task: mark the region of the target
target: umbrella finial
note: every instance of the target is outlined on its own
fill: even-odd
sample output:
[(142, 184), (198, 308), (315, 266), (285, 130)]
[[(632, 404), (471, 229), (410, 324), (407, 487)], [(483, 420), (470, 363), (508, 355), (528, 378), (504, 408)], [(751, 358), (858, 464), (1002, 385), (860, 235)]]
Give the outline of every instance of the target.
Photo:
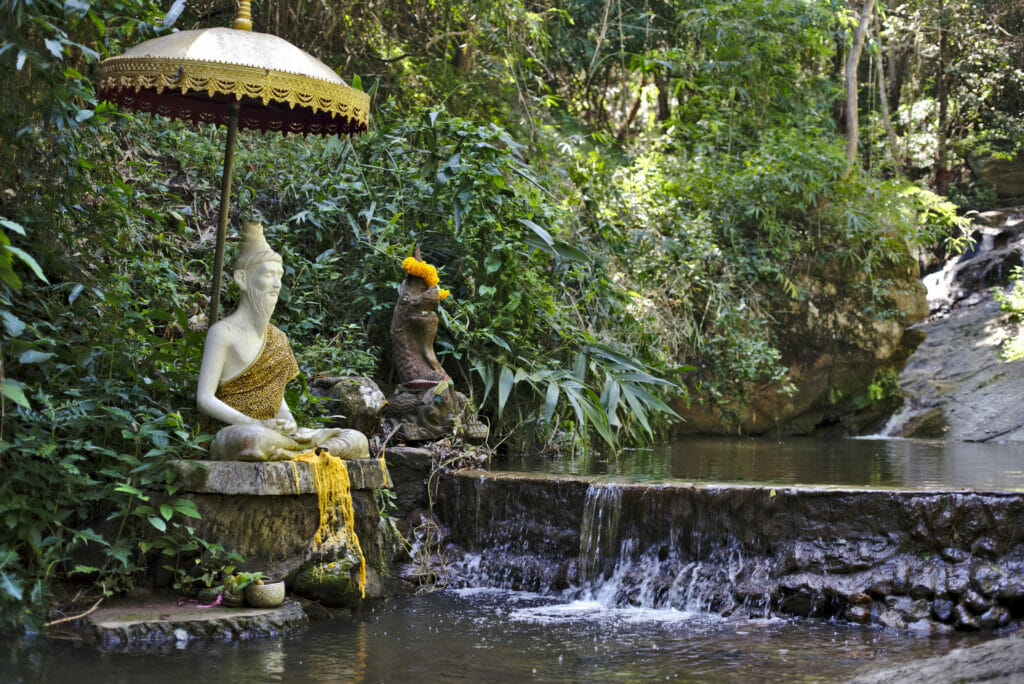
[(233, 28), (238, 30), (251, 31), (252, 29), (252, 25), (250, 9), (250, 0), (241, 0), (238, 9), (236, 17), (233, 23)]

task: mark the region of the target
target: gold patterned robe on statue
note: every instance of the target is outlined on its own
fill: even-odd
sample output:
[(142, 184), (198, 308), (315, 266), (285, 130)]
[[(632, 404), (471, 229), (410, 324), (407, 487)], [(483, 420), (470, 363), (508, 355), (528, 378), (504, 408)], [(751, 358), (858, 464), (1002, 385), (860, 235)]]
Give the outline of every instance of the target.
[[(338, 457), (347, 459), (368, 457), (368, 444), (365, 436), (354, 430), (333, 428), (313, 430), (301, 429), (285, 434), (258, 424), (227, 425), (220, 429), (210, 447), (210, 458), (255, 461), (288, 459), (313, 447), (319, 447)], [(236, 410), (259, 421), (274, 418), (281, 408), (286, 384), (300, 372), (286, 335), (274, 325), (268, 325), (263, 347), (255, 359), (244, 370), (221, 384), (215, 393), (216, 397)]]
[(298, 375), (299, 369), (287, 338), (281, 330), (271, 324), (267, 328), (263, 347), (255, 359), (242, 371), (219, 386), (215, 394), (217, 398), (245, 415), (261, 420), (275, 418), (281, 406), (286, 384)]

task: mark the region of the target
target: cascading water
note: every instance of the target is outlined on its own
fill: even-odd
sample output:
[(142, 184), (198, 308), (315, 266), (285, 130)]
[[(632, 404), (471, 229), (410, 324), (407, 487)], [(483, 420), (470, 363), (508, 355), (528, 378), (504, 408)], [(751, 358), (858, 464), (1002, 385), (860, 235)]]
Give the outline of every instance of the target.
[(913, 327), (916, 335), (924, 336), (899, 376), (899, 386), (906, 399), (901, 409), (882, 428), (880, 435), (925, 438), (939, 438), (952, 442), (1024, 441), (1024, 410), (1017, 398), (1024, 371), (1020, 363), (1006, 363), (1001, 357), (1002, 344), (1016, 335), (1016, 330), (992, 295), (992, 288), (1006, 287), (1024, 252), (1024, 212), (1020, 206), (984, 212), (975, 216), (972, 232), (976, 244), (963, 254), (949, 256), (944, 262), (930, 264), (935, 270), (924, 277), (931, 316)]
[(618, 535), (621, 513), (621, 489), (611, 484), (610, 486), (591, 486), (586, 495), (580, 539), (579, 569), (581, 582), (590, 584), (595, 582), (599, 583), (611, 576), (618, 549), (619, 539)]
[(700, 515), (687, 522), (684, 510), (666, 515), (650, 496), (640, 518), (630, 517), (637, 512), (635, 497), (629, 497), (633, 510), (624, 511), (624, 488), (614, 484), (588, 484), (583, 497), (576, 558), (540, 559), (529, 551), (528, 525), (520, 526), (518, 539), (508, 536), (508, 525), (499, 523), (500, 533), (492, 536), (477, 527), (477, 541), (487, 550), (467, 553), (450, 566), (453, 585), (464, 587), (499, 587), (509, 589), (526, 589), (546, 594), (556, 594), (568, 601), (592, 601), (608, 609), (628, 607), (659, 610), (669, 609), (694, 614), (713, 612), (727, 617), (741, 607), (748, 616), (768, 617), (771, 594), (766, 590), (770, 562), (762, 558), (746, 558), (738, 539), (703, 540), (702, 535), (715, 533), (700, 521), (718, 524), (713, 516)]
[(766, 563), (745, 560), (739, 544), (734, 540), (715, 550), (707, 557), (702, 557), (699, 538), (693, 555), (682, 552), (672, 543), (682, 532), (676, 518), (649, 521), (648, 527), (658, 529), (667, 522), (661, 533), (645, 541), (633, 536), (621, 536), (623, 491), (620, 486), (608, 484), (590, 485), (587, 492), (580, 541), (580, 576), (582, 593), (608, 607), (630, 606), (653, 609), (673, 609), (690, 613), (713, 612), (728, 616), (739, 607), (735, 597), (742, 595), (744, 605), (752, 609), (753, 614), (767, 616), (769, 597), (765, 592), (756, 590), (759, 575), (767, 575)]
[(576, 478), (500, 473), (459, 473), (442, 478), (438, 517), (448, 527), (453, 585), (464, 587), (489, 587), (531, 592), (569, 602), (584, 601), (610, 609), (637, 608), (742, 618), (763, 618), (775, 615), (836, 618), (922, 632), (1003, 628), (1024, 621), (1024, 530), (1012, 522), (1024, 515), (1024, 496), (1014, 492), (992, 493), (690, 484), (686, 483), (606, 483)]

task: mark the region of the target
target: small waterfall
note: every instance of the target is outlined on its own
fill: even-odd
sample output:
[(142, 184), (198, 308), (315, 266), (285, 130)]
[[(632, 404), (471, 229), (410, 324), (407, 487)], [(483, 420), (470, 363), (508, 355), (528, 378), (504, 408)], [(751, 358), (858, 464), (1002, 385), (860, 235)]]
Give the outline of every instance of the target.
[(743, 544), (722, 526), (718, 506), (693, 508), (691, 495), (676, 496), (657, 487), (641, 488), (629, 485), (578, 483), (553, 501), (535, 483), (515, 483), (518, 497), (493, 481), (479, 480), (464, 500), (473, 529), (464, 531), (472, 541), (458, 557), (451, 558), (449, 580), (456, 587), (493, 587), (559, 595), (570, 600), (594, 601), (608, 608), (672, 609), (689, 613), (730, 614), (742, 608), (749, 616), (764, 617), (770, 609), (771, 560), (762, 554), (745, 555)]
[[(451, 586), (522, 591), (542, 595), (526, 599), (567, 605), (566, 611), (664, 611), (673, 618), (770, 618), (773, 614), (841, 618), (854, 622), (929, 630), (990, 629), (1024, 622), (1023, 562), (1012, 551), (1024, 544), (1024, 531), (1011, 523), (1024, 517), (1024, 498), (1020, 494), (862, 489), (775, 488), (752, 486), (697, 486), (684, 483), (602, 483), (563, 477), (540, 478), (498, 473), (484, 477), (454, 473), (441, 480), (438, 518), (449, 532), (441, 547)], [(965, 608), (935, 615), (935, 606)]]
[(622, 510), (622, 488), (610, 485), (606, 486), (592, 485), (586, 494), (580, 537), (579, 571), (581, 582), (600, 581), (608, 578), (612, 573), (618, 553), (619, 529)]
[[(910, 357), (898, 380), (906, 399), (900, 410), (890, 418), (878, 435), (887, 437), (898, 436), (946, 439), (952, 441), (987, 441), (1000, 431), (1009, 432), (1024, 423), (1024, 414), (988, 399), (1014, 393), (1019, 385), (1019, 376), (1009, 374), (999, 361), (998, 348), (1005, 334), (1003, 316), (991, 293), (993, 287), (1004, 287), (1009, 281), (1013, 268), (1021, 264), (1024, 251), (1024, 207), (1006, 207), (976, 214), (971, 230), (975, 244), (965, 253), (932, 258), (928, 266), (934, 270), (921, 278), (927, 292), (930, 317), (914, 326), (928, 335)], [(998, 415), (1001, 428), (993, 429), (990, 418)], [(957, 406), (966, 404), (972, 408), (970, 412), (956, 412)]]
[[(623, 489), (614, 485), (590, 485), (586, 495), (580, 538), (579, 575), (581, 595), (609, 607), (629, 606), (654, 609), (671, 608), (692, 613), (718, 612), (731, 613), (740, 606), (736, 596), (757, 616), (768, 615), (770, 596), (757, 588), (765, 586), (769, 571), (768, 563), (762, 558), (756, 561), (744, 559), (738, 543), (732, 542), (701, 559), (702, 530), (694, 529), (693, 521), (675, 519), (650, 521), (640, 524), (648, 529), (657, 528), (657, 533), (646, 541), (623, 534)], [(676, 548), (679, 539), (684, 536), (696, 541), (694, 554)]]

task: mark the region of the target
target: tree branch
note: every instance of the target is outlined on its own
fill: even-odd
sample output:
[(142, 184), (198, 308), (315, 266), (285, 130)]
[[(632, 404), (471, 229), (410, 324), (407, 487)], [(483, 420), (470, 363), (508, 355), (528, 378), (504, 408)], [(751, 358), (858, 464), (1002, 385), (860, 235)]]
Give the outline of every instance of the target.
[(46, 628), (83, 618), (95, 611), (106, 597), (101, 596), (91, 608), (81, 614), (69, 616), (56, 620), (45, 623)]

